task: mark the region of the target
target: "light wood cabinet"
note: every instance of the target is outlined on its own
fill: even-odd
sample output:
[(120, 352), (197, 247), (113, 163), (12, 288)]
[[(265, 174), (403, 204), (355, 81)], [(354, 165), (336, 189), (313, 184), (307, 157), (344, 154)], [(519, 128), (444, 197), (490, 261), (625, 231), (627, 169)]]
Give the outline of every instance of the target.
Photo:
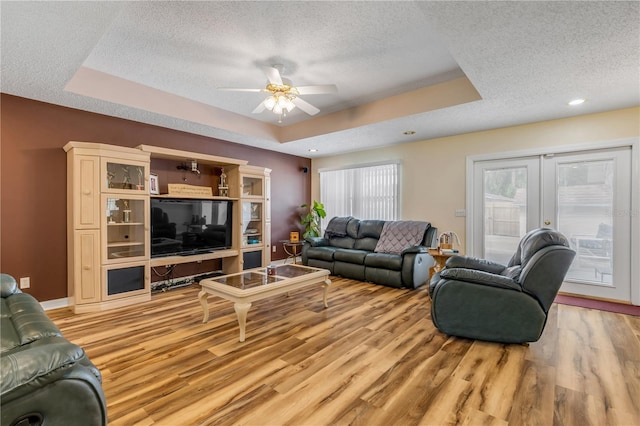
[[(152, 258), (150, 263), (152, 267), (214, 259), (222, 259), (222, 272), (227, 273), (235, 273), (247, 268), (247, 266), (266, 266), (271, 262), (270, 211), (270, 177), (271, 169), (248, 165), (247, 161), (218, 156), (150, 146), (141, 144), (138, 148), (151, 154), (151, 171), (165, 175), (165, 170), (155, 170), (156, 164), (170, 160), (169, 165), (162, 164), (173, 169), (182, 164), (190, 164), (194, 161), (204, 169), (211, 168), (218, 170), (223, 169), (226, 176), (226, 195), (220, 192), (219, 181), (216, 176), (215, 184), (211, 184), (212, 196), (200, 196), (197, 198), (232, 200), (233, 220), (232, 249), (222, 250), (190, 256), (176, 256)], [(180, 198), (180, 195), (170, 194), (158, 194), (151, 197), (166, 198)], [(211, 182), (207, 177), (199, 175), (201, 182)], [(170, 183), (182, 183), (180, 182), (160, 182), (161, 188)], [(257, 252), (259, 261), (255, 261)], [(253, 252), (253, 256), (245, 255)]]
[(150, 299), (149, 248), (149, 198), (148, 194), (149, 154), (133, 148), (127, 148), (87, 142), (70, 142), (63, 147), (67, 153), (68, 181), (68, 294), (75, 312), (87, 312), (103, 310)]
[[(268, 265), (271, 261), (270, 169), (247, 165), (247, 161), (145, 145), (129, 148), (89, 142), (69, 142), (64, 148), (67, 154), (68, 297), (75, 313), (98, 311), (150, 300), (152, 267), (173, 265), (221, 258), (223, 273), (234, 273), (252, 267)], [(182, 165), (194, 162), (207, 166), (210, 174), (201, 180), (211, 185), (211, 195), (196, 198), (229, 200), (233, 210), (232, 247), (199, 254), (151, 258), (151, 218), (150, 205), (151, 197), (164, 198), (181, 198), (174, 194), (149, 194), (149, 175), (154, 166), (154, 160), (169, 164), (167, 168), (184, 170)], [(226, 186), (221, 184), (218, 175), (222, 169), (226, 176)], [(183, 182), (160, 182), (165, 189), (169, 183)], [(182, 198), (195, 198), (192, 194)], [(215, 177), (211, 170), (217, 170)]]
[[(271, 223), (270, 200), (270, 177), (271, 169), (245, 165), (238, 168), (238, 179), (240, 183), (240, 192), (239, 196), (241, 208), (240, 215), (236, 216), (240, 228), (241, 248), (244, 260), (243, 269), (250, 269), (257, 266), (267, 266), (271, 261)], [(256, 259), (260, 259), (260, 265), (256, 265)]]

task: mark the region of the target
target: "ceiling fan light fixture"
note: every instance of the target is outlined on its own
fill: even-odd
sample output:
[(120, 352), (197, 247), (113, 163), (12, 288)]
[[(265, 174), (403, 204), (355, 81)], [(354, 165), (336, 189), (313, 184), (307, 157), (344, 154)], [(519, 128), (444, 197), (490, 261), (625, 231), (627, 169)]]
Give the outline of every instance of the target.
[(277, 100), (275, 96), (271, 95), (265, 99), (264, 104), (265, 108), (269, 110), (273, 110), (278, 101)]
[(277, 105), (282, 109), (289, 109), (287, 108), (290, 102), (286, 97), (285, 95), (279, 95), (277, 98)]

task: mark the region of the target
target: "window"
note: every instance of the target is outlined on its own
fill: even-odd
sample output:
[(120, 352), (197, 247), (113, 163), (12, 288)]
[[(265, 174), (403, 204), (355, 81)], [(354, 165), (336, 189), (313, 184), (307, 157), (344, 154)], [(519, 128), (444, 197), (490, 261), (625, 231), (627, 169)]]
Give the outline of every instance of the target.
[(320, 170), (320, 198), (328, 215), (322, 222), (323, 229), (333, 216), (352, 216), (362, 219), (397, 220), (399, 213), (399, 163), (395, 162), (332, 170)]

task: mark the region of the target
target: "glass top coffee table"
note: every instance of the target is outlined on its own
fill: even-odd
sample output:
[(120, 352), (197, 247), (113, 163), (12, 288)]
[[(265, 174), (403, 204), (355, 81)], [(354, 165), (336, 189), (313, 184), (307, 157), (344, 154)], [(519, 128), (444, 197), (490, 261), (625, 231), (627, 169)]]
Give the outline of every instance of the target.
[(328, 270), (292, 264), (288, 264), (267, 268), (259, 268), (248, 270), (238, 273), (211, 278), (200, 281), (202, 289), (198, 296), (203, 309), (203, 323), (208, 322), (209, 312), (207, 301), (208, 294), (214, 295), (233, 302), (240, 329), (240, 342), (244, 342), (245, 338), (246, 317), (252, 302), (312, 285), (319, 284), (323, 287), (323, 298), (324, 308), (328, 307), (327, 300), (328, 289), (331, 283)]

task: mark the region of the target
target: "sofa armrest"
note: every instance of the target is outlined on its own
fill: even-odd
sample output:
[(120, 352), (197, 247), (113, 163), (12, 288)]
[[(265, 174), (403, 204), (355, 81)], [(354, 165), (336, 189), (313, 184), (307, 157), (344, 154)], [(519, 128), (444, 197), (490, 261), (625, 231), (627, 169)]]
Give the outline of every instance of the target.
[(19, 387), (34, 382), (40, 387), (61, 377), (65, 372), (65, 368), (76, 363), (84, 357), (84, 351), (80, 347), (61, 338), (53, 337), (49, 343), (26, 348), (9, 354), (3, 354), (0, 360), (0, 394), (4, 396)]
[(507, 267), (504, 265), (483, 259), (463, 256), (451, 256), (446, 263), (446, 268), (461, 268), (486, 272), (494, 274), (499, 274)]
[(305, 237), (305, 242), (310, 243), (308, 244), (312, 247), (316, 247), (329, 246), (329, 241), (326, 239), (322, 237), (307, 237), (306, 239)]
[(428, 248), (424, 246), (421, 246), (417, 245), (415, 246), (411, 246), (404, 249), (401, 253), (401, 255), (403, 255), (411, 253), (426, 253), (428, 252)]
[(508, 289), (522, 292), (522, 288), (514, 281), (510, 278), (504, 276), (477, 270), (458, 268), (448, 268), (440, 271), (440, 278), (443, 279), (463, 281), (470, 283), (490, 286), (500, 288)]

